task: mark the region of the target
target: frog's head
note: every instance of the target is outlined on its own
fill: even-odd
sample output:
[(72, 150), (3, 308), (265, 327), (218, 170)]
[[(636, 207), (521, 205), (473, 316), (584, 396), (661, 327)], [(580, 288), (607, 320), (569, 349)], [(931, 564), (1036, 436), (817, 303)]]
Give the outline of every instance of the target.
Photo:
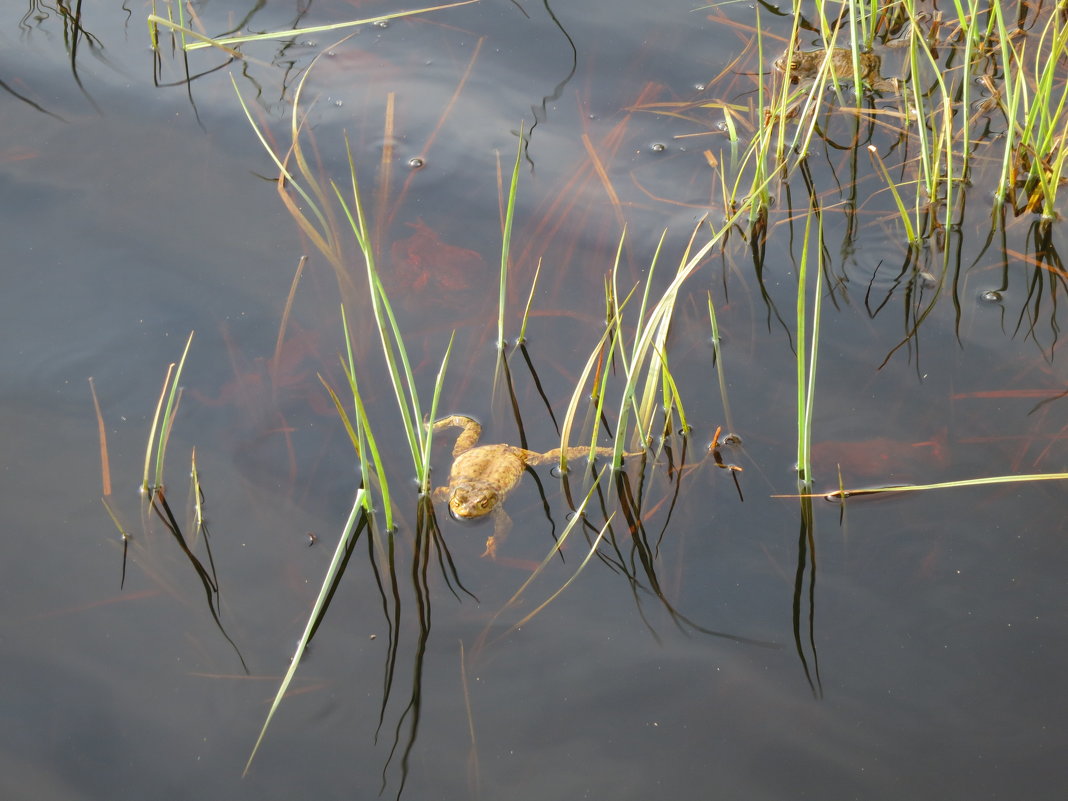
[(499, 499), (498, 493), (488, 482), (474, 481), (465, 481), (457, 484), (453, 487), (449, 500), (449, 508), (456, 517), (466, 519), (481, 517), (491, 512), (496, 506)]
[(773, 68), (779, 72), (784, 73), (790, 70), (792, 82), (796, 82), (798, 78), (798, 71), (804, 67), (803, 54), (795, 50), (788, 49), (773, 61)]

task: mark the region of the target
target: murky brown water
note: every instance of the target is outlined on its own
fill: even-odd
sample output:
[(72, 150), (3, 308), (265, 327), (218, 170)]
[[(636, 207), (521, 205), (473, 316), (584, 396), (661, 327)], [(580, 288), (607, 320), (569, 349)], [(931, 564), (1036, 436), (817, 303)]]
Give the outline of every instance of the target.
[[(679, 442), (643, 471), (644, 531), (634, 539), (619, 522), (579, 578), (520, 631), (508, 629), (574, 575), (588, 547), (578, 534), (514, 607), (500, 612), (565, 527), (568, 504), (549, 469), (527, 476), (507, 501), (515, 525), (496, 563), (479, 558), (488, 529), (438, 517), (463, 593), (432, 551), (425, 579), (413, 569), (415, 506), (403, 436), (356, 282), (349, 292), (364, 396), (400, 496), (395, 595), (363, 538), (247, 779), (240, 774), (316, 595), (356, 487), (351, 447), (315, 373), (341, 382), (338, 276), (293, 223), (276, 194), (275, 171), (240, 110), (229, 76), (283, 148), (298, 73), (325, 50), (305, 89), (307, 146), (325, 175), (344, 180), (347, 131), (374, 222), (378, 256), (423, 392), (429, 392), (450, 332), (457, 333), (442, 409), (480, 417), (489, 443), (517, 439), (512, 404), (493, 375), (500, 231), (496, 163), (508, 176), (520, 123), (532, 131), (519, 189), (507, 331), (514, 336), (538, 258), (544, 262), (528, 331), (529, 366), (517, 351), (509, 363), (529, 448), (554, 448), (557, 420), (603, 327), (603, 284), (625, 221), (620, 289), (644, 278), (662, 228), (671, 228), (653, 283), (665, 287), (697, 218), (723, 219), (720, 184), (705, 151), (728, 164), (730, 151), (713, 110), (653, 114), (650, 104), (695, 99), (756, 102), (751, 8), (583, 2), (566, 8), (483, 3), (362, 31), (342, 46), (329, 33), (246, 47), (244, 64), (201, 50), (184, 60), (166, 51), (154, 80), (142, 9), (84, 9), (78, 50), (65, 50), (63, 16), (49, 6), (10, 10), (4, 22), (0, 219), (7, 278), (0, 300), (0, 439), (3, 443), (3, 711), (0, 782), (6, 797), (75, 798), (301, 797), (514, 798), (1059, 798), (1064, 788), (1064, 543), (1060, 483), (1008, 485), (851, 501), (845, 509), (819, 500), (807, 529), (795, 493), (794, 297), (805, 187), (797, 176), (777, 194), (763, 250), (740, 227), (683, 288), (668, 350), (695, 432), (681, 472)], [(914, 264), (942, 282), (915, 277), (891, 205), (865, 154), (822, 144), (810, 159), (825, 214), (827, 276), (815, 418), (817, 484), (883, 484), (1062, 470), (1059, 222), (1042, 235), (1028, 215), (1009, 219), (989, 242), (989, 195), (976, 180), (959, 229), (926, 244)], [(137, 494), (148, 427), (163, 373), (196, 329), (167, 468), (170, 503), (183, 524), (191, 514), (185, 482), (194, 445), (206, 497), (221, 627), (189, 562), (158, 521), (143, 520)], [(231, 4), (196, 9), (212, 33), (241, 22), (263, 30), (337, 21), (400, 5), (321, 3), (298, 19), (292, 8)], [(712, 361), (706, 297), (716, 301), (733, 424), (745, 446), (725, 454), (745, 470), (736, 477), (696, 457), (725, 418)], [(107, 424), (113, 504), (134, 536), (123, 589), (121, 539), (101, 504), (101, 466), (88, 377), (93, 375)], [(276, 364), (275, 338), (298, 259), (311, 255)], [(844, 115), (830, 117), (827, 139), (840, 145), (856, 133)], [(388, 195), (379, 163), (386, 144), (395, 147)], [(787, 23), (761, 7), (770, 36), (787, 36)], [(855, 181), (857, 216), (840, 211)], [(900, 75), (901, 59), (887, 53), (883, 73)], [(892, 134), (869, 134), (886, 156)], [(392, 91), (393, 137), (384, 134)]]

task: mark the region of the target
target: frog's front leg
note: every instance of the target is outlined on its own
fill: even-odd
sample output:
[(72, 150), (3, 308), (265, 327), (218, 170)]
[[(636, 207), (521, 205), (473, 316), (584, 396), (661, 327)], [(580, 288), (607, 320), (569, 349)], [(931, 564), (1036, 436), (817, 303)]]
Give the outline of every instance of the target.
[(463, 415), (453, 415), (436, 421), (433, 425), (434, 431), (449, 427), (457, 427), (463, 429), (455, 442), (452, 453), (454, 457), (471, 449), (478, 443), (481, 433), (481, 425), (473, 419)]
[(497, 547), (504, 542), (512, 526), (512, 521), (510, 517), (504, 509), (502, 505), (497, 505), (492, 512), (494, 527), (494, 533), (486, 539), (485, 550), (481, 557), (488, 557), (495, 560)]

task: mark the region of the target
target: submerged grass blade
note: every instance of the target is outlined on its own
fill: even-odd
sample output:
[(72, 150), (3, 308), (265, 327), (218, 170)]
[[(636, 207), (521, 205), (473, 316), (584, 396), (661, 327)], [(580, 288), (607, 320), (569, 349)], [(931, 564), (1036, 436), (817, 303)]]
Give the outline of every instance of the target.
[(106, 428), (102, 412), (95, 388), (94, 378), (90, 376), (88, 380), (93, 401), (95, 414), (97, 420), (101, 465), (102, 487), (102, 496), (105, 498), (111, 496), (112, 490), (109, 457), (107, 442)]

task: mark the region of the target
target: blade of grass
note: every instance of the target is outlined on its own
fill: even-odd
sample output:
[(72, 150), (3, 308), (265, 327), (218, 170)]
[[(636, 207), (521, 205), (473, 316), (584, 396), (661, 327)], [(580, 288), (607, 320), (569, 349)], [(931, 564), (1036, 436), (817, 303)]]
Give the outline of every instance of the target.
[(712, 340), (714, 352), (714, 361), (724, 414), (724, 419), (729, 434), (736, 434), (737, 430), (734, 425), (729, 405), (719, 330), (713, 302), (709, 291), (708, 296), (708, 304), (712, 333)]
[(504, 334), (504, 322), (507, 297), (506, 293), (512, 230), (514, 219), (515, 202), (517, 194), (519, 179), (519, 171), (525, 138), (524, 126), (522, 122), (519, 131), (517, 150), (512, 172), (505, 215), (502, 225), (502, 243), (499, 284), (498, 325), (498, 350), (503, 351), (507, 345)]
[[(362, 207), (356, 169), (347, 135), (345, 139), (351, 179), (352, 199), (355, 215), (336, 184), (331, 183), (358, 244), (364, 259), (372, 307), (383, 355), (386, 361), (409, 447), (418, 482), (422, 485), (426, 478), (422, 475), (423, 427), (418, 394), (406, 347), (387, 295), (378, 275), (368, 228)], [(401, 369), (405, 377), (402, 382)]]
[(423, 466), (422, 473), (424, 480), (420, 487), (420, 491), (425, 494), (430, 492), (430, 464), (433, 421), (436, 420), (441, 392), (444, 382), (444, 378), (455, 337), (455, 329), (452, 333), (436, 377), (428, 420), (424, 424), (426, 434), (424, 438), (423, 459)]
[(920, 485), (900, 485), (885, 487), (865, 488), (838, 490), (823, 494), (817, 493), (805, 493), (797, 495), (775, 495), (771, 497), (823, 497), (829, 500), (848, 498), (872, 494), (879, 494), (929, 491), (1005, 484), (1068, 480), (1068, 473), (1055, 473), (1053, 474), (1033, 474), (993, 476)]
[(910, 219), (909, 214), (900, 195), (897, 190), (897, 186), (890, 175), (875, 145), (868, 145), (868, 150), (870, 157), (881, 173), (893, 197), (908, 240), (910, 244), (917, 245), (919, 241)]
[(191, 331), (180, 359), (175, 370), (162, 420), (161, 435), (158, 442), (155, 469), (155, 487), (163, 487), (163, 472), (164, 460), (171, 429), (177, 409), (177, 399), (179, 395), (179, 383), (184, 366), (195, 332)]
[(148, 494), (151, 488), (149, 477), (152, 461), (152, 454), (157, 438), (157, 432), (164, 404), (176, 364), (172, 362), (168, 367), (152, 421), (146, 446), (143, 481), (141, 489), (143, 493)]
[[(378, 478), (387, 531), (394, 531), (390, 489), (385, 473), (384, 463), (380, 456), (375, 437), (359, 391), (356, 376), (355, 363), (345, 309), (342, 304), (341, 314), (346, 346), (347, 363), (343, 364), (353, 398), (354, 406), (357, 416), (357, 442), (360, 459), (360, 467), (363, 474), (365, 491), (370, 486), (369, 473), (366, 469), (366, 458), (363, 454), (369, 454)], [(367, 507), (370, 512), (372, 497), (368, 494)]]
[[(296, 38), (313, 34), (336, 31), (358, 26), (387, 21), (404, 17), (453, 8), (479, 2), (479, 0), (460, 0), (453, 3), (380, 15), (352, 21), (256, 34), (251, 34), (214, 39), (197, 34), (187, 29), (182, 31), (194, 35), (199, 41), (185, 45), (184, 50), (190, 51), (213, 46), (225, 49), (229, 45), (268, 40)], [(150, 21), (171, 28), (177, 28), (174, 24), (150, 14)]]
[(357, 494), (325, 576), (323, 583), (289, 666), (271, 705), (262, 728), (256, 740), (241, 776), (247, 776), (256, 755), (263, 741), (269, 726), (298, 668), (314, 629), (324, 609), (324, 605), (341, 566), (360, 515), (364, 513), (364, 489), (357, 490)]
[(806, 366), (807, 356), (805, 348), (807, 315), (807, 289), (806, 285), (812, 217), (813, 213), (811, 208), (807, 212), (798, 269), (796, 307), (796, 379), (797, 451), (796, 460), (799, 482), (804, 486), (810, 486), (811, 477), (810, 450), (811, 434), (806, 424), (807, 420)]
[(526, 342), (526, 338), (525, 334), (530, 311), (535, 293), (543, 259), (539, 258), (537, 264), (521, 323), (520, 332), (516, 345), (520, 345)]

